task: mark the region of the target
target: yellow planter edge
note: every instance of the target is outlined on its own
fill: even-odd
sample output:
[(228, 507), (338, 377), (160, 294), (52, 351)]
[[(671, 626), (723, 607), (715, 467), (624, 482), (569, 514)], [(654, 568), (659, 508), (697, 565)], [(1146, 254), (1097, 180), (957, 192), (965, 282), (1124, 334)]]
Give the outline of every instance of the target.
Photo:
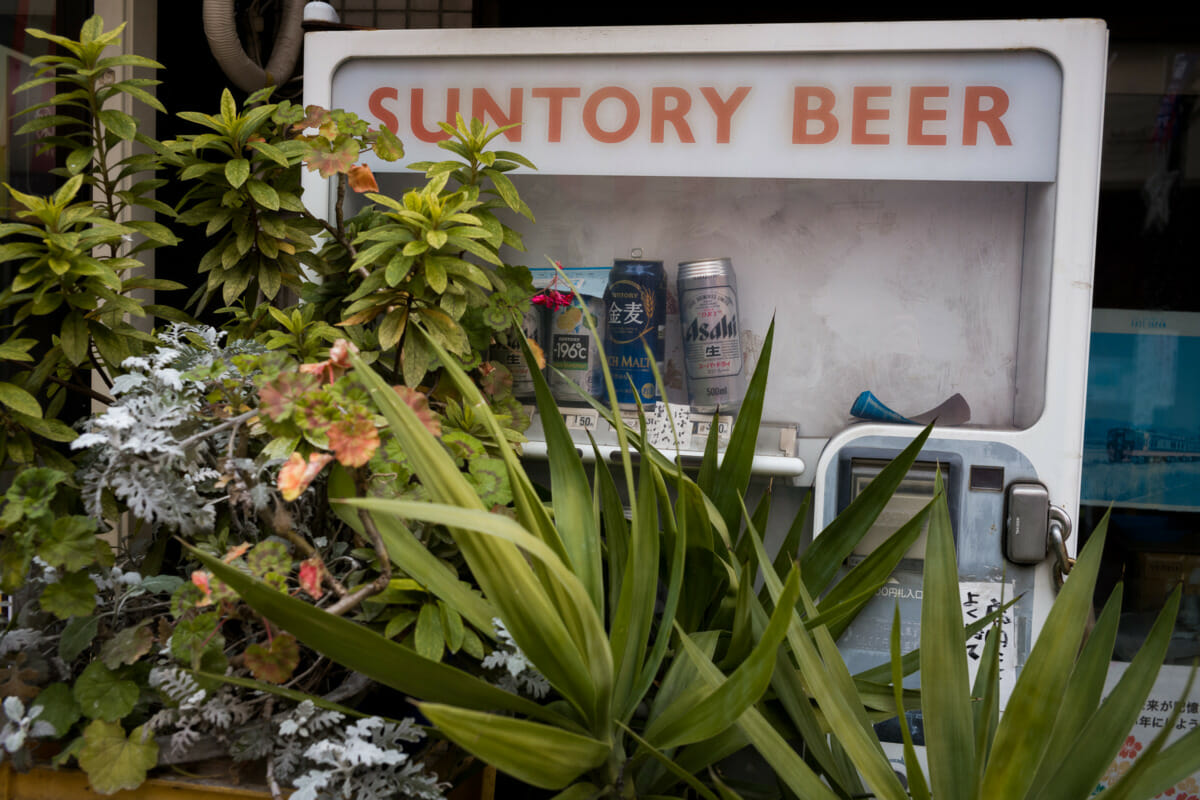
[(27, 773), (15, 772), (6, 761), (0, 768), (0, 800), (83, 800), (87, 798), (110, 798), (114, 800), (213, 800), (231, 798), (249, 798), (255, 800), (270, 800), (271, 795), (266, 791), (224, 786), (209, 786), (188, 782), (157, 778), (149, 779), (136, 789), (121, 791), (111, 795), (103, 795), (92, 790), (84, 773), (71, 769), (57, 770), (44, 767), (35, 767)]

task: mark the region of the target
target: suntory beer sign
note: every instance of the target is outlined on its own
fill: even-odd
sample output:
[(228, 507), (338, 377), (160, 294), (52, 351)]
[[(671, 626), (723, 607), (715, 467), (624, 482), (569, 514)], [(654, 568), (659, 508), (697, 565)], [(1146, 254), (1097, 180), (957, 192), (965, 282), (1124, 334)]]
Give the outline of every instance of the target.
[[(544, 174), (584, 174), (1030, 181), (1052, 181), (1056, 178), (1062, 85), (1061, 69), (1052, 57), (1034, 50), (966, 53), (832, 54), (786, 53), (754, 54), (350, 57), (332, 74), (332, 105), (355, 112), (375, 126), (389, 126), (406, 146), (405, 162), (442, 159), (440, 121), (476, 117), (494, 127), (513, 124), (495, 143), (529, 157)], [(371, 163), (376, 169), (401, 169), (403, 164)]]

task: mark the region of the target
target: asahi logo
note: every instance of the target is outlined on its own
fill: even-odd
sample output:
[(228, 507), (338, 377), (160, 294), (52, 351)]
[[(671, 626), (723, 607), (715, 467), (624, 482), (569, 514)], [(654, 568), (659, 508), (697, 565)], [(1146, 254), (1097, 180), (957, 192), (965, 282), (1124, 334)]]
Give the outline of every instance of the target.
[(695, 318), (685, 331), (684, 338), (685, 343), (698, 342), (720, 339), (728, 339), (736, 337), (738, 333), (736, 317), (722, 316), (720, 320), (715, 323), (701, 322)]

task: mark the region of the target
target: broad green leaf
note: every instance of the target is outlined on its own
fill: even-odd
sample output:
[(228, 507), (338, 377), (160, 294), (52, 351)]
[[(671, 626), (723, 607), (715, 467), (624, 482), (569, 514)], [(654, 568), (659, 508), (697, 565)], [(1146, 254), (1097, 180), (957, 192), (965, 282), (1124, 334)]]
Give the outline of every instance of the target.
[(104, 127), (126, 142), (134, 139), (137, 133), (137, 121), (129, 115), (115, 109), (106, 109), (99, 112), (99, 117)]
[(151, 650), (155, 641), (154, 631), (150, 628), (151, 620), (144, 620), (136, 625), (121, 629), (101, 647), (100, 660), (110, 669), (115, 670), (124, 665), (134, 663)]
[(948, 507), (939, 470), (935, 483), (936, 501), (931, 514), (926, 548), (920, 628), (922, 707), (930, 774), (930, 787), (935, 797), (969, 798), (976, 784), (973, 720), (956, 555)]
[(95, 720), (87, 726), (83, 734), (84, 744), (77, 756), (80, 767), (86, 772), (93, 789), (103, 794), (111, 794), (123, 789), (134, 790), (145, 781), (148, 770), (157, 764), (158, 746), (152, 732), (144, 726), (136, 727), (127, 738), (120, 723)]
[(1052, 607), (1016, 683), (1000, 721), (983, 784), (984, 798), (1006, 799), (1025, 795), (1030, 788), (1053, 727), (1079, 647), (1089, 612), (1107, 530), (1105, 521), (1093, 531)]
[(51, 613), (60, 619), (68, 619), (75, 616), (85, 616), (91, 614), (95, 606), (95, 584), (85, 572), (75, 572), (67, 575), (44, 589), (39, 601), (42, 609)]
[(278, 210), (280, 207), (279, 197), (276, 191), (269, 184), (257, 179), (251, 178), (245, 184), (248, 191), (251, 196), (258, 205), (271, 210)]
[(42, 410), (34, 396), (24, 389), (11, 383), (5, 382), (0, 382), (0, 403), (15, 411), (37, 418), (42, 418)]
[(94, 661), (87, 666), (75, 681), (73, 693), (84, 715), (94, 719), (112, 722), (119, 720), (131, 712), (138, 697), (139, 691), (137, 684), (129, 680), (122, 680), (100, 661)]
[(296, 638), (288, 633), (277, 633), (266, 646), (256, 643), (248, 646), (244, 654), (244, 662), (256, 679), (274, 684), (281, 684), (290, 679), (300, 660), (300, 652)]
[(80, 311), (74, 309), (63, 321), (60, 333), (60, 342), (65, 356), (73, 365), (78, 366), (82, 364), (88, 355), (89, 338), (86, 321)]
[(915, 461), (932, 430), (932, 424), (923, 430), (896, 458), (891, 461), (849, 505), (846, 509), (818, 534), (800, 558), (805, 585), (809, 592), (816, 595), (824, 591), (840, 566), (865, 534), (885, 507)]
[(441, 617), (437, 606), (433, 603), (424, 603), (421, 608), (418, 617), (414, 640), (414, 645), (417, 652), (424, 657), (433, 661), (440, 661), (444, 648), (445, 638), (441, 623)]
[(40, 706), (43, 712), (36, 718), (53, 726), (57, 737), (64, 738), (70, 729), (81, 717), (81, 711), (78, 703), (75, 699), (70, 686), (61, 682), (56, 682), (43, 689), (31, 705), (31, 709)]
[(48, 533), (43, 536), (38, 546), (38, 554), (41, 559), (52, 566), (72, 572), (86, 567), (94, 562), (96, 542), (94, 521), (84, 516), (62, 516), (55, 519)]
[(453, 706), (421, 702), (417, 707), (449, 739), (486, 762), (530, 785), (545, 789), (562, 789), (590, 769), (597, 767), (609, 757), (610, 746), (596, 739), (544, 724), (479, 712)]
[(226, 178), (233, 188), (240, 188), (248, 179), (250, 175), (250, 162), (244, 158), (239, 158), (227, 162), (224, 170)]
[(69, 664), (81, 653), (90, 646), (98, 631), (99, 625), (99, 619), (94, 616), (80, 616), (69, 619), (64, 628), (59, 643), (59, 656)]

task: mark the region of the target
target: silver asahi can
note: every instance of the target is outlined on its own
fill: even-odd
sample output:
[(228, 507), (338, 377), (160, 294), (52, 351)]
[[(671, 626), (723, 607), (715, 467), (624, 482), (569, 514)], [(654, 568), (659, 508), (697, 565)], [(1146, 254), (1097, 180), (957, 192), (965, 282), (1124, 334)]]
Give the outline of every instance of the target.
[(691, 408), (700, 412), (734, 410), (743, 400), (745, 382), (735, 276), (730, 258), (716, 258), (679, 263), (677, 275), (677, 284), (688, 390)]
[(600, 297), (574, 296), (570, 305), (550, 310), (547, 361), (554, 369), (549, 372), (549, 387), (554, 398), (560, 402), (580, 404), (585, 402), (571, 382), (593, 397), (600, 397), (603, 393), (603, 375), (598, 344), (584, 318), (585, 306), (599, 331), (604, 323), (604, 305)]
[[(519, 343), (505, 353), (504, 364), (510, 371), (513, 379), (512, 390), (513, 396), (519, 399), (533, 399), (536, 395), (535, 388), (530, 365), (526, 362)], [(537, 343), (539, 347), (544, 347), (544, 309), (535, 303), (523, 316), (521, 328), (525, 337)]]

